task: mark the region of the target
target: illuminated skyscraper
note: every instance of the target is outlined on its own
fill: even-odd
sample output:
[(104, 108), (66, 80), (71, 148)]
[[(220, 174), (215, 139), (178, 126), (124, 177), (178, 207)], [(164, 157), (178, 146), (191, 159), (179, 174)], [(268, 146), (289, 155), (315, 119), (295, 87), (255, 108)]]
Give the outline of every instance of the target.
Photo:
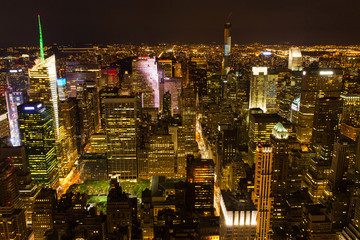
[(274, 126), (270, 140), (273, 147), (273, 164), (271, 193), (274, 201), (272, 212), (272, 216), (273, 226), (280, 226), (285, 223), (286, 215), (286, 202), (284, 196), (286, 196), (287, 185), (289, 166), (289, 154), (295, 139), (290, 137), (289, 130), (285, 128), (281, 122), (279, 122)]
[(29, 79), (30, 83), (29, 96), (29, 102), (42, 102), (46, 108), (53, 108), (54, 125), (55, 135), (57, 139), (60, 137), (59, 121), (58, 108), (57, 80), (56, 72), (56, 68), (55, 55), (53, 55), (42, 62), (38, 62), (32, 69), (29, 69)]
[(271, 192), (273, 159), (273, 145), (264, 144), (262, 145), (258, 145), (256, 151), (255, 173), (255, 177), (254, 181), (255, 183), (254, 190), (252, 193), (252, 199), (257, 209), (258, 213), (257, 220), (256, 239), (263, 240), (267, 239), (271, 239), (271, 230), (270, 219), (273, 200), (271, 196)]
[(274, 126), (279, 122), (285, 121), (279, 115), (275, 114), (270, 114), (258, 113), (256, 114), (250, 114), (249, 121), (249, 149), (252, 154), (255, 154), (256, 150), (258, 144), (261, 143), (269, 142)]
[(261, 108), (265, 113), (266, 111), (266, 97), (267, 89), (268, 75), (268, 71), (267, 67), (252, 67), (252, 72), (250, 84), (250, 93), (249, 108)]
[(148, 166), (149, 176), (160, 176), (173, 177), (175, 174), (175, 163), (176, 157), (175, 153), (174, 144), (172, 141), (172, 138), (170, 134), (155, 134), (150, 136), (148, 149), (149, 149), (148, 158)]
[(11, 142), (14, 147), (20, 146), (21, 144), (20, 133), (19, 128), (18, 117), (17, 106), (18, 106), (23, 103), (23, 93), (21, 92), (13, 92), (11, 87), (10, 89), (10, 87), (5, 91), (6, 102), (8, 113), (8, 117), (10, 132)]
[(292, 71), (302, 71), (302, 55), (300, 49), (297, 47), (292, 47), (289, 49), (289, 53), (288, 68)]
[(99, 104), (100, 112), (101, 128), (104, 129), (105, 129), (105, 121), (106, 123), (105, 116), (105, 105), (104, 100), (107, 98), (114, 97), (118, 96), (119, 89), (117, 88), (104, 88), (99, 91)]
[(181, 107), (182, 113), (182, 125), (179, 129), (178, 134), (178, 159), (177, 157), (178, 162), (177, 166), (179, 173), (185, 175), (186, 163), (186, 156), (190, 154), (195, 156), (198, 152), (198, 146), (196, 140), (196, 113), (195, 94), (192, 88), (183, 88), (182, 97), (182, 103)]
[(311, 141), (311, 145), (316, 152), (317, 156), (323, 159), (331, 161), (334, 144), (336, 137), (339, 133), (340, 119), (342, 111), (342, 107), (343, 103), (342, 99), (338, 97), (326, 97), (317, 99), (315, 108), (314, 117), (312, 136)]
[(231, 49), (231, 23), (228, 21), (227, 21), (224, 26), (224, 50), (223, 69), (223, 74), (227, 73), (229, 70), (230, 59)]
[(214, 163), (212, 159), (196, 159), (191, 155), (187, 155), (187, 182), (191, 184), (192, 193), (193, 198), (192, 202), (194, 211), (198, 211), (205, 215), (211, 215), (214, 210), (214, 175), (215, 177), (214, 168)]
[(310, 160), (309, 168), (304, 177), (303, 185), (308, 188), (308, 190), (310, 197), (314, 203), (320, 203), (320, 199), (321, 199), (329, 181), (331, 173), (331, 161), (325, 160), (321, 158), (317, 157), (315, 157)]
[(342, 98), (344, 103), (343, 108), (343, 110), (341, 120), (341, 133), (347, 137), (355, 141), (360, 134), (360, 95), (358, 94), (350, 94), (346, 95), (341, 95), (341, 99)]
[(342, 84), (342, 70), (334, 69), (308, 69), (303, 72), (304, 73), (301, 90), (300, 104), (298, 124), (297, 131), (297, 136), (298, 140), (302, 143), (310, 143), (312, 132), (314, 119), (315, 105), (317, 99), (323, 97), (340, 97), (340, 93)]
[(169, 78), (173, 77), (173, 71), (172, 60), (158, 60), (158, 63), (159, 67), (162, 71), (164, 77), (168, 77)]
[(44, 54), (42, 34), (41, 27), (40, 19), (40, 15), (38, 15), (39, 26), (40, 42), (40, 61), (37, 61), (35, 66), (31, 69), (29, 69), (29, 102), (42, 102), (46, 108), (52, 108), (53, 110), (54, 127), (56, 139), (60, 139), (60, 130), (58, 110), (58, 103), (57, 82), (56, 65), (55, 54), (45, 59)]
[(66, 147), (62, 148), (64, 157), (64, 161), (59, 163), (61, 174), (62, 176), (66, 176), (71, 170), (73, 166), (78, 155), (77, 146), (76, 132), (77, 128), (76, 119), (77, 114), (76, 101), (67, 100), (67, 101), (60, 102), (61, 111), (60, 114), (60, 119), (64, 128), (64, 138), (63, 140)]
[(168, 91), (171, 95), (171, 110), (172, 114), (178, 114), (180, 113), (181, 99), (180, 97), (182, 89), (182, 78), (168, 78), (166, 77), (161, 79), (160, 86), (160, 101), (162, 106), (163, 95)]
[(276, 105), (277, 95), (277, 90), (279, 75), (279, 73), (275, 71), (269, 71), (268, 76), (267, 82), (265, 83), (266, 85), (266, 112), (269, 113), (277, 113)]
[(166, 92), (163, 96), (163, 114), (167, 116), (171, 116), (172, 115), (171, 100), (171, 94), (168, 92)]
[(45, 232), (54, 228), (54, 210), (57, 204), (56, 191), (51, 189), (44, 188), (40, 192), (36, 198), (34, 206), (34, 210), (32, 220), (33, 218), (33, 231), (35, 240), (45, 240)]
[(137, 178), (137, 148), (136, 143), (137, 137), (137, 116), (138, 106), (136, 97), (124, 96), (122, 97), (110, 98), (104, 99), (105, 109), (105, 128), (107, 139), (108, 151), (107, 149), (108, 159), (108, 174), (111, 176), (118, 176), (122, 179), (133, 180)]
[(133, 72), (131, 78), (132, 82), (131, 83), (131, 92), (143, 92), (143, 102), (142, 106), (145, 108), (159, 108), (160, 99), (159, 98), (159, 79), (156, 58), (146, 57), (139, 57), (133, 60), (132, 65), (132, 70)]
[(55, 137), (53, 126), (52, 109), (44, 107), (42, 103), (36, 102), (23, 104), (18, 107), (19, 115), (19, 122), (22, 141), (25, 148), (28, 166), (33, 178), (36, 182), (40, 183), (47, 187), (54, 187), (58, 181), (57, 160), (56, 156)]
[(0, 114), (0, 138), (5, 138), (10, 136), (10, 131), (9, 124), (10, 120), (9, 117), (8, 112), (5, 112)]

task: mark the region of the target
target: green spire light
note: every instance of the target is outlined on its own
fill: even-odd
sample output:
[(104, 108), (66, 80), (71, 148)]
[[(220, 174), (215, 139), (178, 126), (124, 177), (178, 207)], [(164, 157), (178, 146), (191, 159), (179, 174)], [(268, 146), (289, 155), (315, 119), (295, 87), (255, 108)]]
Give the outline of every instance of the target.
[(40, 38), (40, 49), (41, 61), (43, 62), (45, 61), (44, 52), (43, 43), (42, 34), (41, 23), (40, 19), (40, 15), (38, 15), (39, 32)]

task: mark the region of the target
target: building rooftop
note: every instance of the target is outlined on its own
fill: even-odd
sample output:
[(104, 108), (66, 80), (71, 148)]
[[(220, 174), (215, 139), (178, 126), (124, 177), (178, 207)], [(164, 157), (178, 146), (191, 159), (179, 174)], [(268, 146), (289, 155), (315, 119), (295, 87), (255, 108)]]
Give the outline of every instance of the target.
[(227, 191), (221, 190), (221, 194), (224, 201), (225, 206), (227, 211), (252, 211), (257, 209), (251, 200), (247, 195), (245, 195), (238, 197), (234, 196), (231, 192)]

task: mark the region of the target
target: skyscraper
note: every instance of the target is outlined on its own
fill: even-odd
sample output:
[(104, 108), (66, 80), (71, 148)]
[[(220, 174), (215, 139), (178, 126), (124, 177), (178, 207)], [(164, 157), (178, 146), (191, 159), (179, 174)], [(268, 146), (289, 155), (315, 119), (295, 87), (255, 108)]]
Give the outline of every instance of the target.
[[(187, 87), (189, 88), (184, 88), (182, 94), (182, 103), (181, 107), (182, 111), (182, 123), (183, 129), (182, 127), (180, 133), (180, 137), (184, 137), (185, 154), (184, 156), (188, 155), (189, 154), (195, 154), (198, 152), (198, 148), (196, 140), (196, 106), (195, 101), (196, 103), (195, 94), (193, 90), (194, 89)], [(181, 163), (183, 166), (187, 163), (183, 162)]]
[(8, 159), (1, 159), (0, 162), (0, 207), (10, 206), (15, 204), (17, 202), (19, 193), (18, 183), (17, 178), (15, 172), (15, 168), (11, 165), (12, 163), (11, 158), (6, 158)]
[(29, 70), (29, 102), (42, 102), (46, 108), (52, 108), (53, 112), (54, 126), (56, 139), (60, 138), (58, 107), (57, 81), (55, 54), (45, 59), (44, 54), (42, 34), (40, 19), (40, 15), (38, 15), (39, 26), (40, 42), (40, 60), (38, 60), (33, 68)]
[(176, 156), (174, 147), (174, 143), (172, 141), (172, 136), (169, 134), (153, 134), (149, 139), (149, 144), (148, 166), (149, 176), (160, 176), (173, 177), (175, 174), (175, 168)]
[(268, 71), (267, 67), (252, 67), (252, 72), (250, 84), (250, 93), (249, 108), (261, 108), (265, 113), (266, 111), (266, 99), (267, 89), (268, 75)]
[(311, 138), (314, 119), (315, 107), (316, 99), (324, 97), (340, 97), (340, 93), (342, 84), (342, 70), (336, 69), (307, 69), (302, 73), (304, 74), (301, 89), (300, 105), (297, 132), (297, 136), (298, 140), (302, 143), (310, 143)]
[(46, 108), (42, 103), (36, 102), (21, 104), (18, 108), (19, 114), (19, 122), (22, 141), (25, 147), (27, 162), (32, 176), (35, 181), (42, 184), (47, 187), (54, 187), (58, 181), (57, 160), (56, 156), (55, 137), (53, 126), (52, 109), (50, 108)]
[(273, 200), (271, 196), (272, 173), (273, 157), (273, 146), (269, 144), (261, 144), (256, 147), (255, 177), (254, 181), (255, 183), (254, 190), (252, 193), (252, 199), (257, 209), (258, 213), (257, 220), (256, 239), (262, 240), (266, 239), (270, 239), (271, 235), (271, 230), (270, 219)]
[(158, 74), (157, 63), (155, 57), (151, 58), (152, 57), (139, 57), (133, 60), (132, 64), (132, 68), (133, 72), (131, 78), (131, 84), (130, 84), (132, 92), (143, 92), (143, 102), (142, 106), (145, 108), (159, 108), (160, 99), (159, 98), (159, 78)]
[(287, 183), (289, 171), (289, 154), (295, 139), (292, 139), (290, 136), (289, 130), (285, 128), (281, 122), (278, 122), (273, 129), (270, 141), (273, 147), (273, 164), (271, 193), (273, 198), (274, 202), (272, 213), (272, 217), (273, 225), (281, 226), (285, 223), (286, 215), (286, 211), (285, 207), (286, 203), (285, 199), (287, 187)]
[(11, 142), (14, 147), (17, 147), (21, 145), (20, 133), (19, 128), (18, 117), (17, 106), (18, 106), (23, 103), (23, 93), (21, 92), (13, 92), (12, 88), (9, 87), (6, 91), (5, 94), (6, 102), (8, 113), (8, 119), (10, 131)]
[(227, 21), (224, 26), (224, 51), (223, 68), (223, 74), (227, 73), (229, 69), (230, 60), (231, 46), (231, 23), (228, 21)]
[(214, 164), (213, 160), (209, 159), (196, 159), (191, 155), (187, 155), (187, 182), (191, 184), (192, 194), (193, 198), (192, 203), (192, 207), (195, 211), (199, 212), (204, 215), (212, 215), (214, 208), (214, 179), (215, 175), (214, 170)]
[(341, 99), (342, 98), (344, 103), (343, 108), (343, 110), (341, 120), (341, 133), (351, 139), (355, 141), (360, 134), (360, 95), (358, 94), (349, 94), (345, 95), (341, 95)]
[(168, 92), (166, 92), (163, 96), (163, 114), (166, 116), (170, 116), (172, 115), (171, 100), (171, 94)]
[(137, 134), (137, 116), (138, 106), (136, 97), (124, 96), (122, 97), (110, 98), (104, 99), (105, 111), (105, 128), (107, 139), (108, 151), (107, 149), (108, 159), (108, 174), (111, 176), (118, 176), (123, 179), (133, 180), (137, 178), (137, 148), (136, 144)]
[(302, 55), (300, 49), (297, 47), (291, 47), (289, 50), (288, 68), (292, 71), (302, 71)]
[(274, 126), (278, 123), (284, 121), (280, 116), (276, 114), (271, 114), (257, 113), (255, 114), (250, 114), (249, 121), (249, 142), (248, 147), (250, 151), (250, 152), (254, 154), (256, 152), (257, 144), (261, 143), (268, 142), (270, 141), (270, 137), (272, 133)]
[(339, 133), (340, 116), (341, 116), (343, 102), (341, 98), (337, 97), (325, 97), (323, 98), (317, 99), (315, 108), (314, 117), (312, 136), (311, 141), (311, 145), (315, 150), (318, 156), (326, 160), (331, 161), (333, 149), (335, 138)]
[(34, 206), (34, 210), (32, 219), (33, 221), (33, 228), (34, 236), (35, 240), (45, 240), (45, 232), (54, 228), (54, 210), (57, 204), (56, 191), (51, 189), (44, 188), (40, 192), (36, 198)]

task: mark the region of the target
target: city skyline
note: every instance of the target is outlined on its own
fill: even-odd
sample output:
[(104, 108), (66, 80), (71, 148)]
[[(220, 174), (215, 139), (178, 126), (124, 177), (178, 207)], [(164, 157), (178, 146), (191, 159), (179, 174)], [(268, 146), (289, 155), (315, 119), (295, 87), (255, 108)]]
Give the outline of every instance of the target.
[[(235, 12), (234, 1), (223, 2), (220, 8), (211, 0), (206, 3), (174, 2), (122, 2), (124, 15), (117, 15), (119, 22), (108, 21), (118, 9), (118, 4), (90, 0), (85, 4), (76, 2), (69, 4), (66, 0), (60, 3), (35, 2), (19, 20), (36, 10), (38, 28), (33, 29), (39, 42), (31, 47), (24, 46), (0, 48), (0, 240), (204, 240), (360, 240), (360, 45), (345, 46), (329, 45), (304, 46), (299, 44), (238, 44), (237, 39), (248, 40), (261, 35), (250, 35), (236, 26), (240, 12)], [(288, 26), (288, 34), (296, 30), (299, 41), (305, 36), (298, 25), (314, 18), (316, 22), (310, 32), (323, 24), (333, 27), (331, 42), (350, 35), (340, 35), (335, 25), (324, 17), (335, 12), (341, 15), (346, 6), (336, 6), (330, 1), (325, 5), (309, 2), (285, 4), (281, 1), (266, 3), (261, 0), (255, 3), (243, 1), (238, 6), (256, 7), (242, 16), (259, 10), (243, 23), (255, 33), (260, 22), (268, 41), (283, 37), (281, 28)], [(181, 35), (185, 39), (209, 41), (223, 35), (223, 40), (215, 44), (137, 44), (143, 39), (160, 39), (164, 42)], [(77, 39), (105, 41), (111, 32), (113, 42), (122, 34), (131, 44), (76, 44)], [(67, 29), (52, 27), (57, 16), (54, 11), (63, 13), (63, 20), (55, 23)], [(73, 39), (71, 45), (52, 45), (53, 38), (58, 42)], [(147, 35), (145, 29), (157, 26), (152, 35)], [(290, 16), (276, 27), (275, 23), (286, 16)], [(173, 7), (171, 19), (165, 10)], [(117, 32), (115, 26), (125, 26), (123, 31)], [(226, 17), (220, 21), (216, 16), (224, 13)], [(342, 24), (350, 18), (333, 21)], [(196, 17), (182, 14), (198, 12)], [(13, 43), (17, 42), (10, 36), (4, 37)], [(198, 18), (205, 22), (208, 27), (199, 24)], [(262, 21), (272, 14), (274, 19)], [(133, 7), (137, 13), (130, 18)], [(316, 31), (320, 36), (326, 28)], [(212, 32), (209, 39), (204, 31)], [(19, 35), (27, 33), (17, 29)], [(230, 6), (233, 12), (225, 13)], [(259, 18), (263, 11), (269, 13)], [(104, 8), (107, 14), (103, 21)]]

